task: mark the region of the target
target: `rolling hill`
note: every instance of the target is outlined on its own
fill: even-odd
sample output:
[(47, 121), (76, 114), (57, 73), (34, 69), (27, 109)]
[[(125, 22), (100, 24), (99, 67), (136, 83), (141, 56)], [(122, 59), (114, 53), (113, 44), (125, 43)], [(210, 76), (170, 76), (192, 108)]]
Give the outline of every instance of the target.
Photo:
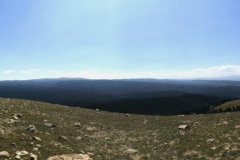
[(94, 108), (100, 108), (104, 110), (111, 111), (126, 112), (140, 114), (158, 114), (169, 115), (181, 113), (203, 112), (205, 113), (207, 106), (221, 103), (224, 101), (234, 100), (240, 98), (240, 82), (238, 81), (197, 80), (168, 80), (146, 79), (105, 80), (98, 80), (63, 78), (57, 79), (43, 79), (20, 81), (0, 81), (0, 97), (7, 98), (16, 98), (33, 100), (77, 107)]

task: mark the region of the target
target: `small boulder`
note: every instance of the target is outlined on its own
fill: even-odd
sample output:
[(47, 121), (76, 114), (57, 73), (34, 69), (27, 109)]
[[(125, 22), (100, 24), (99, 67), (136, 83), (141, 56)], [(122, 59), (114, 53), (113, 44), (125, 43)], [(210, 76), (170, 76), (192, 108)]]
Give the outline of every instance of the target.
[(21, 158), (18, 154), (17, 156), (16, 154), (15, 159), (20, 160)]
[(1, 129), (0, 130), (0, 134), (5, 134), (5, 131)]
[(3, 157), (1, 158), (5, 158), (9, 157), (9, 153), (6, 151), (1, 151), (0, 154), (0, 158)]
[(39, 137), (33, 136), (33, 140), (41, 141), (41, 139)]
[(27, 129), (28, 131), (34, 133), (36, 130), (35, 126), (33, 125), (29, 125)]
[(207, 143), (211, 143), (215, 141), (215, 139), (209, 139), (208, 138)]
[(235, 129), (239, 129), (240, 127), (240, 125), (236, 125), (235, 128)]
[(18, 118), (22, 118), (22, 114), (18, 113), (13, 116), (16, 116)]
[(76, 122), (75, 121), (74, 126), (79, 127), (81, 127), (81, 123), (80, 122)]
[(63, 136), (59, 136), (59, 139), (63, 141), (67, 141), (67, 137)]
[(138, 150), (134, 149), (128, 149), (124, 152), (128, 154), (133, 154), (138, 152)]
[(28, 152), (26, 151), (18, 151), (14, 154), (21, 156), (29, 155), (28, 154)]
[(30, 160), (37, 160), (37, 155), (30, 153)]
[(215, 150), (216, 150), (216, 147), (213, 147), (210, 149)]
[(45, 126), (50, 127), (55, 127), (57, 126), (51, 123), (43, 123)]
[(130, 117), (130, 115), (129, 114), (125, 114), (126, 117)]
[(18, 120), (18, 117), (16, 116), (11, 117), (16, 120)]
[(228, 122), (225, 121), (220, 124), (224, 125), (228, 125)]
[(36, 144), (36, 147), (40, 147), (38, 148), (43, 147), (39, 144)]
[(77, 136), (76, 139), (78, 141), (82, 140), (82, 137), (81, 136)]
[(180, 129), (184, 129), (182, 130), (189, 129), (189, 126), (187, 125), (181, 125), (177, 128)]

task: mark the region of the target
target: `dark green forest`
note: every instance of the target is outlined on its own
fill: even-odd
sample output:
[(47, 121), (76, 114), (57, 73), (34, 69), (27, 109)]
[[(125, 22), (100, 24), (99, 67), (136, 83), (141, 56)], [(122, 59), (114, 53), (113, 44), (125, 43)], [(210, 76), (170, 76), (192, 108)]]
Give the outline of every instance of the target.
[(94, 80), (80, 79), (60, 78), (58, 79), (44, 79), (21, 81), (0, 81), (0, 97), (7, 98), (14, 98), (34, 100), (77, 107), (81, 107), (93, 109), (97, 109), (114, 112), (131, 113), (137, 114), (158, 115), (191, 114), (194, 113), (211, 113), (210, 106), (223, 103), (224, 102), (240, 98), (240, 82), (238, 81), (189, 80), (167, 80), (145, 79), (113, 80)]

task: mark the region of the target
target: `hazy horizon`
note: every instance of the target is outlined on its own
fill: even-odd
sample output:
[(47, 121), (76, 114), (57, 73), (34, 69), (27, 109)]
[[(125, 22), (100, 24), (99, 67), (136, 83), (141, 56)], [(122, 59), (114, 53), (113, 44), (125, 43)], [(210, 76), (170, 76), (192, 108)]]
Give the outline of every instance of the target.
[(240, 67), (239, 63), (240, 55), (240, 30), (239, 11), (240, 1), (220, 1), (214, 0), (210, 1), (190, 0), (183, 1), (179, 0), (171, 1), (167, 0), (131, 1), (122, 0), (118, 1), (105, 0), (101, 1), (55, 0), (50, 1), (46, 0), (37, 1), (29, 0), (14, 1), (2, 0), (0, 4), (0, 36), (0, 62), (1, 66), (0, 75), (0, 80), (21, 80), (47, 78), (70, 77), (78, 77), (90, 79), (125, 79), (144, 78), (167, 79), (210, 79), (227, 78), (240, 80)]

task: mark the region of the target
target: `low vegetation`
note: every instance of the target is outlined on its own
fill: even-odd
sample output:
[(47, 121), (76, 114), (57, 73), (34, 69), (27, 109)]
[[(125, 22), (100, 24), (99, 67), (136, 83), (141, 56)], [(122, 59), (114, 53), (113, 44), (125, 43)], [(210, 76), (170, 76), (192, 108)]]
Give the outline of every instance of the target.
[(232, 100), (234, 101), (229, 101), (221, 104), (219, 105), (212, 106), (211, 109), (213, 112), (229, 112), (240, 111), (240, 100)]
[[(142, 160), (173, 159), (177, 160), (186, 159), (240, 159), (240, 112), (192, 115), (160, 116), (148, 116), (105, 112), (100, 110), (93, 110), (56, 105), (40, 102), (26, 100), (10, 99), (0, 98), (0, 151), (7, 151), (10, 155), (9, 159), (14, 159), (16, 151), (20, 151), (24, 150), (30, 153), (37, 155), (39, 160), (45, 160), (49, 157), (54, 155), (82, 153), (87, 154), (94, 160), (110, 160), (114, 159), (123, 160)], [(29, 125), (34, 125), (36, 129), (33, 133), (28, 130)], [(187, 125), (187, 129), (177, 129), (181, 125)], [(22, 115), (18, 120), (14, 115), (18, 113)], [(29, 157), (23, 155), (22, 159), (29, 159)]]

